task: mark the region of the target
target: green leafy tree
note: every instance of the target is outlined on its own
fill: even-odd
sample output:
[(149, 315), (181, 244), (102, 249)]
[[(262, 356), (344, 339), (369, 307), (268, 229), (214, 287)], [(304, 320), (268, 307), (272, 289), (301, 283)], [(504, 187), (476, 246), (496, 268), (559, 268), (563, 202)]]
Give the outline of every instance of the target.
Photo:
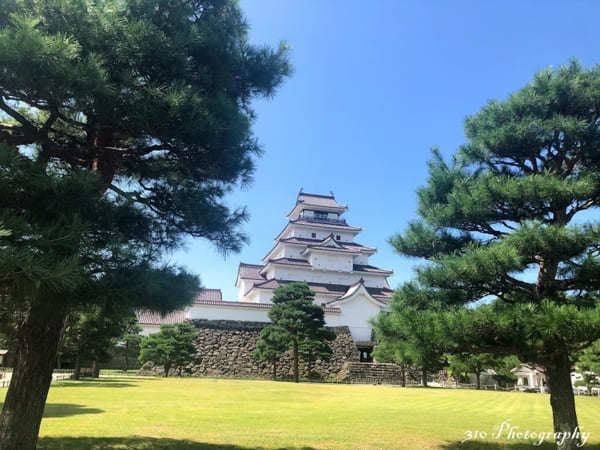
[[(294, 381), (299, 382), (299, 369), (300, 347), (303, 343), (312, 342), (319, 346), (320, 351), (323, 351), (323, 345), (334, 336), (325, 327), (324, 312), (322, 307), (314, 302), (314, 294), (306, 283), (293, 282), (279, 287), (274, 291), (273, 306), (269, 312), (269, 318), (273, 324), (266, 327), (264, 332), (277, 339), (278, 343), (287, 344), (287, 348), (292, 348)], [(271, 331), (272, 327), (276, 329)]]
[(70, 358), (74, 368), (73, 379), (79, 379), (82, 365), (90, 364), (92, 368), (92, 376), (99, 377), (99, 363), (105, 363), (111, 359), (115, 339), (123, 334), (133, 319), (135, 322), (135, 315), (119, 309), (107, 309), (97, 305), (90, 305), (85, 310), (72, 312), (67, 318), (59, 352), (62, 358)]
[(592, 393), (591, 389), (600, 385), (600, 340), (599, 340), (583, 351), (577, 361), (576, 365), (578, 370), (582, 373), (583, 379), (583, 383), (587, 388), (589, 393)]
[(440, 371), (447, 365), (446, 350), (446, 341), (442, 326), (431, 314), (428, 310), (422, 308), (409, 300), (413, 289), (406, 289), (394, 294), (393, 300), (389, 313), (380, 314), (374, 322), (378, 345), (384, 345), (384, 351), (393, 351), (396, 356), (404, 360), (403, 365), (413, 364), (421, 369), (422, 386), (427, 386), (428, 375)]
[(140, 346), (140, 352), (139, 359), (141, 363), (150, 362), (164, 368), (164, 376), (167, 377), (171, 369), (176, 369), (179, 375), (184, 370), (185, 366), (194, 362), (196, 358), (196, 349), (194, 345), (194, 341), (197, 335), (192, 325), (185, 323), (173, 325), (161, 325), (160, 332), (152, 334), (142, 339)]
[(130, 360), (136, 360), (139, 358), (140, 348), (142, 337), (141, 335), (142, 329), (137, 323), (137, 319), (134, 315), (133, 320), (127, 322), (123, 334), (117, 339), (117, 343), (114, 347), (116, 355), (117, 354), (123, 358), (123, 371), (126, 372), (130, 369)]
[(200, 0), (180, 3), (169, 0), (126, 0), (122, 1), (60, 0), (38, 1), (6, 0), (0, 9), (0, 166), (0, 227), (6, 232), (0, 236), (1, 324), (18, 340), (17, 362), (0, 418), (0, 447), (7, 449), (34, 449), (62, 328), (68, 313), (89, 304), (119, 303), (166, 312), (192, 301), (199, 280), (176, 268), (161, 266), (161, 251), (178, 247), (186, 236), (207, 238), (224, 251), (237, 251), (246, 239), (238, 228), (247, 216), (245, 209), (229, 209), (222, 200), (234, 186), (250, 182), (259, 147), (250, 129), (255, 116), (250, 103), (255, 97), (270, 96), (290, 71), (285, 46), (275, 50), (248, 44), (246, 23), (235, 0)]
[(307, 363), (307, 370), (309, 378), (320, 378), (319, 374), (314, 372), (314, 365), (318, 360), (329, 361), (332, 355), (332, 349), (328, 342), (335, 339), (335, 333), (330, 329), (322, 327), (322, 328), (316, 330), (299, 343), (299, 358)]
[(476, 387), (479, 391), (481, 388), (481, 372), (486, 369), (494, 369), (502, 364), (503, 358), (501, 356), (488, 353), (457, 353), (449, 357), (449, 368), (453, 376), (460, 378), (461, 377), (468, 378), (469, 374), (474, 374), (476, 379)]
[(377, 343), (373, 355), (377, 362), (388, 363), (393, 363), (399, 366), (401, 371), (401, 386), (406, 388), (407, 376), (407, 371), (414, 366), (414, 350), (411, 344), (405, 339), (387, 339), (383, 338), (379, 339), (376, 334)]
[[(451, 163), (445, 163), (437, 151), (429, 165), (429, 181), (418, 192), (418, 210), (421, 220), (410, 224), (404, 233), (393, 237), (390, 242), (401, 254), (424, 258), (429, 262), (417, 270), (417, 281), (400, 292), (413, 291), (414, 296), (400, 295), (407, 302), (413, 301), (431, 311), (431, 319), (444, 324), (446, 339), (456, 344), (455, 351), (480, 352), (519, 356), (519, 360), (533, 362), (546, 368), (555, 433), (572, 433), (578, 426), (570, 375), (574, 355), (600, 337), (599, 274), (598, 245), (600, 241), (599, 224), (581, 212), (598, 208), (600, 200), (600, 66), (587, 70), (574, 61), (566, 66), (537, 73), (529, 84), (503, 101), (491, 101), (476, 114), (466, 119), (465, 129), (468, 142), (460, 148)], [(574, 449), (578, 440), (571, 436), (560, 447), (564, 449)]]
[(261, 330), (253, 356), (256, 360), (270, 363), (272, 366), (272, 377), (274, 381), (277, 377), (277, 363), (281, 357), (289, 348), (288, 336), (285, 331), (276, 326), (267, 326)]

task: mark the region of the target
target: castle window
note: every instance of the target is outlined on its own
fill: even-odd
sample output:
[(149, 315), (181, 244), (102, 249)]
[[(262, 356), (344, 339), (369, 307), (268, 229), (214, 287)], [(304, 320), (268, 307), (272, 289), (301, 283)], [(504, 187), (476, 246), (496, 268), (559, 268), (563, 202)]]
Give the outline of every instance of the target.
[(316, 233), (311, 233), (311, 237), (314, 238), (316, 238)]
[(328, 215), (326, 212), (319, 211), (315, 211), (314, 214), (315, 218), (320, 219), (327, 219)]
[(340, 235), (336, 235), (336, 240), (339, 240), (337, 241), (341, 240), (341, 239)]

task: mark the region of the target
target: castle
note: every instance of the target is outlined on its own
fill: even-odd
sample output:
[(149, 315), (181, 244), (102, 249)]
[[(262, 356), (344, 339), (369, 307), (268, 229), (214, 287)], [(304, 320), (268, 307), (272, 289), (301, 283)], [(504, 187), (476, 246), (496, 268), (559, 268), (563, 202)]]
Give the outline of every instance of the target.
[(337, 202), (334, 196), (305, 193), (301, 190), (292, 209), (287, 216), (288, 222), (274, 240), (274, 244), (259, 264), (240, 263), (236, 280), (238, 291), (237, 301), (224, 301), (219, 289), (206, 289), (201, 292), (192, 306), (160, 318), (157, 314), (138, 312), (138, 319), (146, 334), (158, 329), (161, 323), (174, 323), (190, 320), (195, 322), (202, 321), (264, 323), (269, 322), (268, 315), (274, 290), (284, 284), (297, 281), (306, 282), (315, 294), (315, 301), (323, 306), (327, 326), (338, 328), (347, 326), (361, 361), (371, 361), (371, 352), (373, 348), (372, 327), (369, 321), (382, 311), (387, 309), (392, 293), (387, 280), (393, 271), (381, 269), (369, 264), (369, 258), (377, 252), (375, 248), (362, 245), (353, 241), (362, 229), (350, 225), (341, 217), (349, 208)]

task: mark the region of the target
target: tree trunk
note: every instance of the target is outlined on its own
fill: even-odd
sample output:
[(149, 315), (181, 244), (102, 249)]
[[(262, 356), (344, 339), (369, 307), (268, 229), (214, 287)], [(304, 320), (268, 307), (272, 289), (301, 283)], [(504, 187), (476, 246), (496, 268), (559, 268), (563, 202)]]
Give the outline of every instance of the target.
[(167, 362), (164, 366), (164, 376), (165, 378), (168, 377), (168, 374), (170, 370), (171, 365), (168, 363)]
[(557, 442), (559, 450), (570, 450), (578, 448), (579, 440), (579, 429), (575, 406), (575, 402), (570, 375), (571, 364), (567, 352), (558, 355), (546, 365), (546, 369), (548, 380), (548, 386), (550, 390), (550, 399), (553, 415), (554, 432), (567, 437), (562, 444)]
[(276, 380), (276, 373), (277, 375), (276, 368), (276, 361), (273, 361), (273, 366), (272, 368), (273, 372), (272, 374), (273, 380)]
[(476, 372), (476, 389), (479, 390), (481, 389), (481, 374), (478, 370), (478, 372)]
[(99, 378), (99, 368), (98, 364), (96, 360), (94, 360), (92, 364), (92, 377), (95, 378)]
[(422, 383), (423, 387), (427, 387), (428, 386), (427, 381), (427, 371), (424, 367), (422, 370)]
[(406, 387), (406, 368), (403, 366), (401, 366), (401, 385), (402, 387)]
[(294, 380), (297, 384), (299, 381), (299, 375), (298, 348), (298, 343), (295, 339), (293, 342), (293, 364)]
[(79, 380), (81, 376), (80, 354), (79, 350), (78, 349), (76, 356), (74, 371), (73, 376), (72, 378), (75, 380)]
[(29, 316), (19, 330), (17, 349), (18, 356), (16, 360), (11, 380), (0, 417), (0, 448), (4, 450), (35, 450), (40, 426), (56, 360), (58, 344), (65, 314), (62, 310), (35, 307), (30, 311)]
[(124, 371), (127, 372), (128, 370), (128, 357), (129, 347), (129, 343), (127, 340), (125, 343), (125, 353), (124, 357), (125, 365)]

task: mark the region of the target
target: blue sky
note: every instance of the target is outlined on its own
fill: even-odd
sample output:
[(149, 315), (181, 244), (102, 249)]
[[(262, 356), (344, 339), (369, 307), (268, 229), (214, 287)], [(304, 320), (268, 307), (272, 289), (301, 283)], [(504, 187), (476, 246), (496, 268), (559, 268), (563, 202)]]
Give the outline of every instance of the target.
[(252, 240), (240, 253), (224, 257), (209, 243), (200, 239), (188, 240), (187, 249), (170, 255), (170, 260), (200, 275), (204, 287), (221, 288), (226, 299), (236, 300), (237, 292), (234, 285), (238, 262), (259, 263), (283, 226), (300, 187), (308, 192), (323, 193), (334, 192), (337, 199), (350, 207), (346, 217), (350, 224), (364, 228), (356, 242), (379, 248), (371, 263), (395, 271), (390, 280), (392, 288), (412, 277), (412, 270), (419, 261), (397, 256), (386, 240), (416, 217), (416, 189), (426, 181), (426, 164), (432, 146), (439, 146), (443, 154), (449, 157), (464, 140), (462, 125), (465, 117), (476, 112), (490, 98), (503, 98), (529, 81), (533, 73), (545, 67), (563, 65), (572, 56), (589, 66), (600, 62), (599, 44), (595, 33), (600, 12), (600, 2), (565, 1), (435, 1), (247, 0), (240, 3), (251, 27), (250, 38), (253, 43), (275, 45), (283, 40), (290, 46), (295, 72), (272, 99), (254, 103), (258, 118), (253, 129), (265, 152), (258, 162), (254, 183), (247, 189), (234, 191), (228, 198), (230, 206), (247, 206), (252, 218), (243, 228)]

